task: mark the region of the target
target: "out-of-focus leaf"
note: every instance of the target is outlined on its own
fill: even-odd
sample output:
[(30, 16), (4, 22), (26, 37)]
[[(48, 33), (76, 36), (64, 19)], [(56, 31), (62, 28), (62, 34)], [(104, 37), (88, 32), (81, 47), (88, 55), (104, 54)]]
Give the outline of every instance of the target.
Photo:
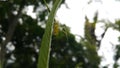
[(38, 64), (38, 68), (48, 68), (49, 57), (50, 53), (51, 41), (52, 36), (53, 24), (54, 18), (57, 10), (62, 0), (56, 0), (55, 4), (54, 4), (52, 9), (48, 18), (46, 27), (45, 32), (43, 36), (43, 38), (41, 44), (40, 50), (39, 53)]

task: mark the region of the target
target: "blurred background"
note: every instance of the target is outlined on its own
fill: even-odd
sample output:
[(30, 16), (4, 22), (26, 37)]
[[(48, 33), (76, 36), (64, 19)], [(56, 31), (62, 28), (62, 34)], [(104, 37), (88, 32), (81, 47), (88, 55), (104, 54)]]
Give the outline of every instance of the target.
[[(57, 20), (57, 24), (53, 24), (58, 26), (56, 27), (58, 28), (54, 28), (52, 39), (50, 58), (49, 64), (49, 68), (119, 68), (120, 60), (119, 61), (120, 55), (120, 18), (120, 13), (119, 15), (120, 9), (119, 10), (120, 5), (120, 1), (118, 0), (63, 0), (57, 12), (55, 19)], [(43, 0), (0, 0), (0, 53), (0, 61), (4, 61), (4, 68), (37, 68), (37, 66), (38, 54), (41, 42), (42, 36), (43, 36), (46, 23), (46, 21), (48, 18), (49, 13), (47, 9)], [(53, 5), (56, 0), (46, 0), (47, 3), (50, 9), (51, 9)]]

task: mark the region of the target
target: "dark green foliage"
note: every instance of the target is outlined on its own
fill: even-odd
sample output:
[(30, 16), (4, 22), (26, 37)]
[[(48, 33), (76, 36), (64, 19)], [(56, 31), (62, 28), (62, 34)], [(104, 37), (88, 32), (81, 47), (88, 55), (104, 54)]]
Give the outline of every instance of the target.
[(84, 31), (85, 29), (84, 34), (85, 32), (85, 38), (89, 43), (91, 45), (96, 45), (97, 40), (96, 37), (95, 33), (96, 25), (97, 21), (98, 13), (96, 13), (93, 19), (93, 23), (92, 21), (91, 23), (87, 17), (86, 15), (85, 20), (85, 26)]
[[(119, 66), (118, 61), (120, 58), (120, 44), (117, 44), (115, 50), (116, 48), (116, 52), (114, 56), (114, 60), (115, 62), (113, 66), (114, 68), (118, 68), (120, 65)], [(113, 28), (119, 31), (120, 31), (120, 20), (117, 20), (114, 25), (116, 26), (112, 26)], [(119, 43), (120, 41), (120, 37), (118, 37)]]
[[(39, 46), (40, 48), (40, 43), (42, 36), (44, 32), (44, 29), (40, 27), (42, 26), (38, 26), (36, 20), (32, 19), (30, 16), (25, 16), (24, 18), (26, 17), (26, 20), (23, 21), (26, 23), (20, 24), (16, 27), (16, 28), (13, 38), (11, 41), (14, 46), (15, 46), (15, 50), (13, 50), (11, 54), (8, 58), (9, 60), (11, 55), (14, 55), (14, 57), (17, 59), (13, 62), (15, 63), (8, 64), (10, 65), (6, 67), (9, 68), (9, 66), (13, 68), (23, 68), (24, 65), (24, 68), (32, 68), (36, 67), (37, 61), (36, 61), (38, 57), (38, 53), (37, 51)], [(36, 60), (33, 60), (34, 59)]]
[[(120, 58), (120, 44), (117, 44), (115, 47), (115, 54), (113, 58), (115, 62), (114, 63), (113, 68), (119, 68), (120, 66), (118, 62)], [(116, 20), (115, 22), (116, 23), (111, 26), (111, 27), (116, 30), (119, 31), (120, 31), (120, 20)], [(120, 37), (118, 37), (118, 41), (120, 42)]]
[(120, 31), (120, 20), (117, 20), (115, 23), (116, 27), (113, 27), (116, 29)]
[[(67, 39), (65, 34), (62, 32), (60, 32), (58, 36), (54, 36), (52, 41), (53, 43), (52, 44), (51, 51), (50, 64), (50, 68), (74, 68), (78, 62), (84, 62), (84, 58), (82, 57), (82, 53), (81, 49), (82, 51), (82, 46), (75, 41), (75, 37), (71, 34), (69, 34), (67, 35), (68, 39)], [(72, 60), (72, 59), (76, 59), (77, 60)], [(81, 55), (81, 59), (80, 57)]]

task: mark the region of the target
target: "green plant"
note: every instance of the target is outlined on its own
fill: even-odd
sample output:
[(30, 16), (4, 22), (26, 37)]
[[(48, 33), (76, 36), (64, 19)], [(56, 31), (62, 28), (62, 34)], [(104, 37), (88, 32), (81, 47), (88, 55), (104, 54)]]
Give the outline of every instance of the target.
[(57, 10), (62, 0), (56, 0), (55, 4), (54, 4), (49, 16), (47, 22), (45, 32), (43, 36), (40, 49), (39, 54), (38, 63), (38, 67), (36, 68), (48, 68), (49, 64), (48, 66), (49, 61), (49, 57), (51, 44), (51, 40), (53, 27), (54, 18)]

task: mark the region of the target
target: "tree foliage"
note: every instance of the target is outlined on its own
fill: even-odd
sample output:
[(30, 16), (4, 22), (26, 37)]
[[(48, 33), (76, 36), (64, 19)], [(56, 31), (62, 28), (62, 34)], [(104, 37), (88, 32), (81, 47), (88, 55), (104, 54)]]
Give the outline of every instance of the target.
[[(118, 62), (120, 58), (120, 44), (117, 44), (115, 48), (115, 49), (114, 62), (115, 60), (113, 67), (115, 68), (119, 68), (120, 66)], [(116, 20), (115, 23), (116, 24), (112, 24), (114, 25), (112, 26), (115, 30), (120, 31), (120, 20)], [(119, 43), (120, 41), (120, 37), (118, 37)]]

